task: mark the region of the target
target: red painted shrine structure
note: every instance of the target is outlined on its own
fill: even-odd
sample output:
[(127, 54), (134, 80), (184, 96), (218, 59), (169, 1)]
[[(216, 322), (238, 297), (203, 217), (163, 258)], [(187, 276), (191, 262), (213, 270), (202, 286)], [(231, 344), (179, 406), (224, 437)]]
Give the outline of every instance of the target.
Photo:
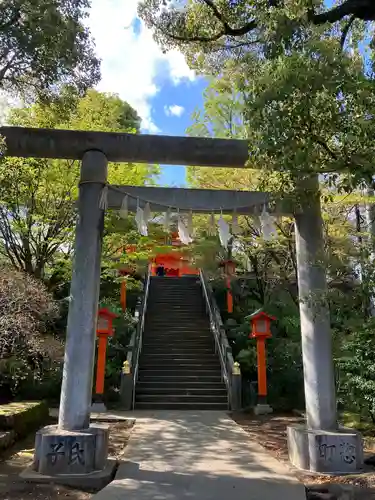
[[(199, 270), (191, 264), (191, 259), (182, 251), (175, 250), (184, 246), (178, 236), (178, 232), (172, 232), (169, 239), (169, 243), (166, 244), (164, 240), (160, 242), (161, 245), (171, 247), (170, 251), (167, 250), (160, 253), (152, 252), (152, 247), (150, 247), (151, 256), (150, 256), (149, 261), (151, 265), (151, 275), (156, 277), (158, 268), (162, 267), (164, 271), (164, 276), (177, 276), (175, 277), (190, 275), (199, 275)], [(128, 245), (126, 248), (126, 253), (131, 253), (136, 251), (136, 245)], [(124, 274), (123, 270), (121, 273)]]

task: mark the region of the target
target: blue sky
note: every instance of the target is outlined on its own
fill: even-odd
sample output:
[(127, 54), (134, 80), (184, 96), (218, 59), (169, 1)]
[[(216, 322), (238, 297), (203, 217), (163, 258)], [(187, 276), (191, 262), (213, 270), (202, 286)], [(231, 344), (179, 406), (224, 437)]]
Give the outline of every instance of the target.
[[(202, 94), (207, 82), (189, 69), (181, 53), (176, 50), (163, 54), (152, 38), (152, 34), (137, 17), (137, 0), (93, 0), (88, 24), (96, 43), (97, 52), (102, 61), (102, 79), (98, 86), (98, 90), (116, 93), (135, 108), (142, 119), (143, 133), (174, 135), (185, 135), (186, 128), (192, 123), (191, 116), (193, 111), (203, 103)], [(182, 186), (185, 181), (185, 171), (184, 167), (164, 166), (159, 183), (166, 185)]]

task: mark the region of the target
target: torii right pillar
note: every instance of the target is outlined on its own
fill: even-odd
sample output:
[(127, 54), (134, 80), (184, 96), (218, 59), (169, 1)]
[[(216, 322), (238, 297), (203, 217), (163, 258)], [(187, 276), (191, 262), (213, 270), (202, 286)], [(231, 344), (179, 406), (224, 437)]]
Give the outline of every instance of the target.
[(301, 326), (306, 412), (306, 423), (288, 427), (288, 444), (290, 461), (298, 468), (320, 473), (352, 473), (363, 468), (363, 447), (361, 435), (355, 431), (339, 427), (337, 418), (332, 340), (327, 292), (326, 271), (324, 251), (323, 226), (321, 210), (318, 176), (314, 175), (303, 179), (299, 185), (299, 209), (295, 216), (295, 229)]

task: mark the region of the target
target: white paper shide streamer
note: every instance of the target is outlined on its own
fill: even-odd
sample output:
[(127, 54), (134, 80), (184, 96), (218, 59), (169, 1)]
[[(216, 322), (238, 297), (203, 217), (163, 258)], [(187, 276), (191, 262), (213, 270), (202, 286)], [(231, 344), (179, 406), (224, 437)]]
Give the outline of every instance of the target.
[(259, 218), (262, 232), (264, 240), (269, 241), (273, 238), (277, 237), (277, 230), (275, 224), (275, 218), (270, 215), (267, 211), (265, 205)]
[(138, 205), (137, 207), (135, 219), (139, 233), (143, 236), (148, 236), (148, 231), (147, 224), (145, 220), (144, 213), (143, 209)]
[(228, 248), (228, 244), (231, 237), (230, 229), (228, 224), (224, 219), (222, 215), (220, 215), (218, 222), (218, 230), (220, 241), (222, 246), (226, 249)]
[(128, 217), (128, 195), (125, 195), (122, 201), (121, 207), (119, 212), (119, 216), (124, 219)]
[(187, 228), (182, 220), (180, 214), (178, 217), (178, 232), (179, 238), (182, 243), (187, 245), (191, 243), (193, 241), (189, 234), (188, 228)]

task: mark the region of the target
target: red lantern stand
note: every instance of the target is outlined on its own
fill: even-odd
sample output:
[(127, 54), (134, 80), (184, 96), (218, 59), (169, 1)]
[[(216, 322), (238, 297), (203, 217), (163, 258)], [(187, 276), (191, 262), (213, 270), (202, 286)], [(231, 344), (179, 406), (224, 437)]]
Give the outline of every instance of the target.
[(219, 267), (222, 267), (224, 270), (225, 279), (226, 283), (227, 301), (227, 312), (231, 314), (233, 313), (233, 298), (231, 286), (231, 276), (233, 276), (235, 272), (235, 268), (236, 266), (234, 261), (230, 260), (225, 260), (221, 262), (220, 261)]
[(120, 303), (122, 311), (124, 312), (126, 311), (127, 291), (127, 276), (131, 275), (132, 274), (132, 270), (128, 268), (123, 269), (119, 270), (119, 274), (123, 277), (121, 282), (120, 289)]
[[(105, 409), (103, 401), (105, 375), (106, 355), (108, 337), (113, 336), (113, 321), (118, 315), (110, 311), (106, 308), (101, 308), (98, 312), (97, 329), (96, 331), (98, 339), (98, 351), (96, 373), (95, 400), (97, 405), (101, 406), (104, 411)], [(100, 409), (92, 407), (94, 411)]]
[(228, 260), (224, 262), (224, 267), (226, 276), (227, 294), (227, 309), (228, 313), (232, 314), (233, 312), (233, 297), (231, 285), (231, 276), (233, 276), (235, 272), (235, 264), (232, 260)]
[(274, 321), (276, 318), (267, 314), (261, 310), (258, 310), (251, 315), (250, 318), (252, 326), (251, 338), (256, 338), (257, 344), (257, 357), (258, 379), (258, 398), (257, 405), (254, 411), (257, 415), (272, 413), (272, 408), (267, 403), (267, 384), (266, 361), (266, 339), (271, 338), (272, 337), (271, 330), (271, 321)]

